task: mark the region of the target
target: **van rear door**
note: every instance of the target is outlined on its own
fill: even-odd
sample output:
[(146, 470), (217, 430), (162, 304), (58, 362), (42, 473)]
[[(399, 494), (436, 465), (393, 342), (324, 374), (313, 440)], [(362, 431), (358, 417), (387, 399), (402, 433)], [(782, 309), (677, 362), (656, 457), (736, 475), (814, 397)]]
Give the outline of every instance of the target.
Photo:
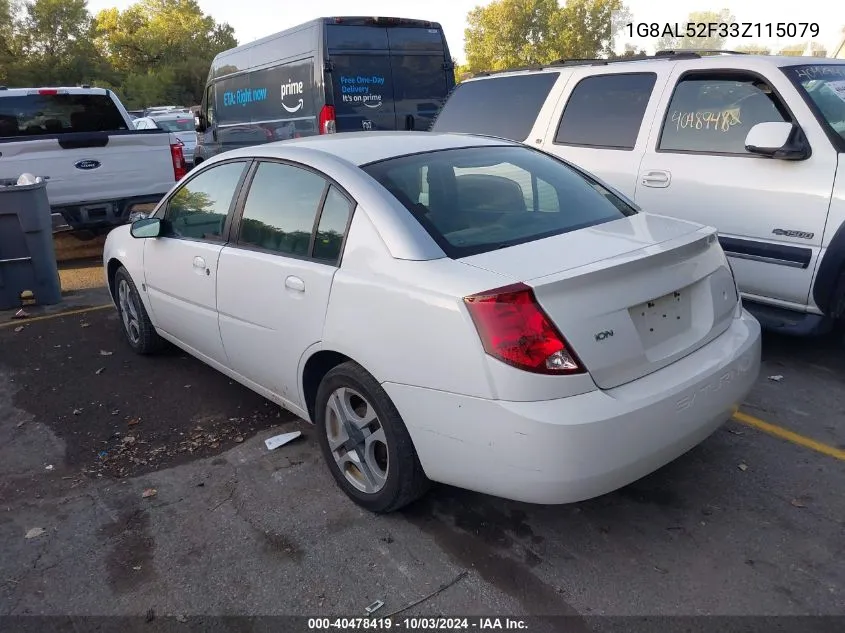
[(340, 23), (326, 25), (326, 36), (336, 119), (337, 132), (371, 130), (396, 130), (393, 81), (386, 28), (382, 27)]
[(338, 18), (340, 22), (326, 25), (326, 39), (336, 118), (337, 131), (428, 129), (428, 125), (455, 82), (447, 47), (440, 27), (430, 23), (392, 18), (370, 18), (368, 23), (355, 18), (348, 19)]
[(420, 27), (393, 27), (387, 29), (393, 78), (397, 130), (427, 130), (434, 116), (454, 84), (454, 73), (441, 29)]

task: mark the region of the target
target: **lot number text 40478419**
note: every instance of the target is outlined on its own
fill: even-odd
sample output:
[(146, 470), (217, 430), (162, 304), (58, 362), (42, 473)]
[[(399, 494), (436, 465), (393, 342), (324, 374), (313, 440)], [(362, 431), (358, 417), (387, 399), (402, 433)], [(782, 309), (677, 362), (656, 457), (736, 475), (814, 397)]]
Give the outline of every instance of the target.
[(365, 617), (351, 618), (308, 618), (308, 630), (336, 630), (359, 631), (397, 629), (402, 630), (464, 631), (471, 630), (527, 630), (528, 626), (524, 619), (505, 617), (433, 617), (419, 616), (421, 617), (391, 618), (369, 618)]
[(653, 38), (663, 37), (682, 38), (707, 38), (711, 37), (732, 38), (789, 38), (818, 37), (820, 33), (820, 27), (818, 23), (810, 22), (733, 22), (729, 23), (715, 22), (661, 23), (653, 22), (645, 22), (639, 23), (629, 22), (624, 25), (624, 32), (628, 37)]

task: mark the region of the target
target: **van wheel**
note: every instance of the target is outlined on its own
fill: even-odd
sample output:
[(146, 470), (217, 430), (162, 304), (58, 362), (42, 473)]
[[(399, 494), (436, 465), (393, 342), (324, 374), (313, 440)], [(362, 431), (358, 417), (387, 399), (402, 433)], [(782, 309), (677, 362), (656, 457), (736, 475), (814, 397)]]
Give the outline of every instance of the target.
[(138, 354), (150, 354), (160, 349), (163, 345), (163, 340), (157, 333), (147, 313), (133, 280), (125, 267), (121, 266), (115, 273), (114, 283), (117, 306), (124, 335), (130, 346)]
[(356, 503), (368, 510), (378, 513), (392, 512), (416, 500), (427, 492), (430, 482), (425, 475), (410, 437), (399, 413), (386, 393), (376, 380), (357, 363), (346, 362), (330, 370), (323, 379), (318, 389), (315, 406), (315, 422), (322, 451), (328, 467), (340, 488)]

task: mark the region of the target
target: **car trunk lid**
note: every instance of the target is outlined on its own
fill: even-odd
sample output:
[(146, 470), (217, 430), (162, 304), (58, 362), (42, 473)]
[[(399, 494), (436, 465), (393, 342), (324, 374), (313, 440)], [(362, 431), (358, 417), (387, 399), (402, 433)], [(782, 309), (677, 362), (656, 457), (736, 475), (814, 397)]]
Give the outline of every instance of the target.
[(704, 345), (729, 328), (738, 299), (734, 282), (714, 229), (659, 216), (639, 214), (630, 217), (529, 243), (464, 258), (461, 262), (497, 273), (532, 287), (537, 300), (582, 361), (599, 388), (610, 389), (663, 368)]

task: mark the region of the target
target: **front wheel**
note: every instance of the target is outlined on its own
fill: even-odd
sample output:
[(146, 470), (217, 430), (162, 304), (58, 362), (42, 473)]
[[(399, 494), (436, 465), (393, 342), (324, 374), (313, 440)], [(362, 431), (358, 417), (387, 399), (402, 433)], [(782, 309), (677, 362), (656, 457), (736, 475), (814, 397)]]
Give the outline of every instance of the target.
[(134, 351), (140, 354), (149, 354), (161, 348), (163, 341), (156, 331), (146, 311), (137, 289), (130, 275), (122, 265), (116, 272), (114, 281), (116, 301), (124, 335), (127, 341)]
[(359, 365), (353, 362), (346, 362), (330, 370), (323, 379), (318, 390), (315, 407), (315, 421), (321, 448), (330, 471), (340, 487), (353, 501), (370, 511), (380, 513), (392, 512), (418, 499), (428, 490), (430, 483), (423, 471), (410, 436), (398, 412), (386, 393), (374, 378)]

